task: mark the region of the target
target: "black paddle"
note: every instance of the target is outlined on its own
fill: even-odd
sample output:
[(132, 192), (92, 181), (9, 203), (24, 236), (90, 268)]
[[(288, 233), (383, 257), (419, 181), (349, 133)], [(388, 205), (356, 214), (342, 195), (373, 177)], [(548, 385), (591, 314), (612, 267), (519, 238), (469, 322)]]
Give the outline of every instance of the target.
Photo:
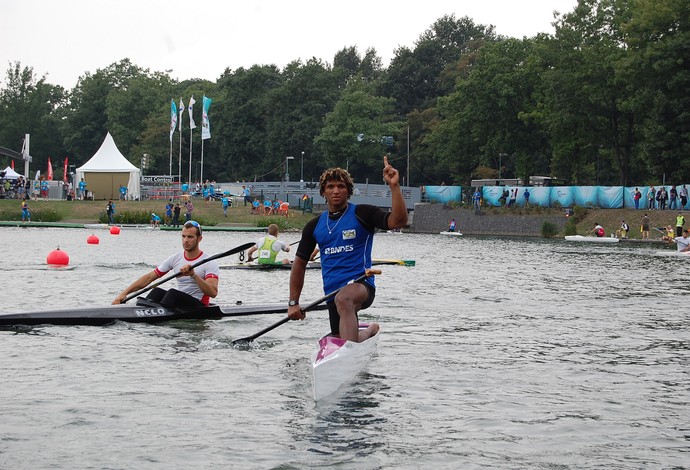
[[(290, 317), (288, 316), (268, 327), (250, 336), (231, 341), (233, 344), (250, 342), (261, 336), (286, 323), (290, 320)], [(328, 300), (338, 294), (338, 293), (344, 286), (301, 308), (301, 312), (305, 313), (323, 302)], [(351, 282), (359, 282), (372, 275), (381, 274), (382, 271), (377, 269), (367, 269), (365, 274)]]
[[(253, 243), (247, 243), (236, 247), (232, 249), (209, 257), (190, 266), (193, 269), (210, 261), (220, 258), (232, 255), (245, 250), (256, 244), (252, 242)], [(181, 276), (180, 271), (170, 276), (163, 278), (139, 291), (131, 294), (122, 301), (122, 304), (154, 288), (159, 286), (168, 281)]]

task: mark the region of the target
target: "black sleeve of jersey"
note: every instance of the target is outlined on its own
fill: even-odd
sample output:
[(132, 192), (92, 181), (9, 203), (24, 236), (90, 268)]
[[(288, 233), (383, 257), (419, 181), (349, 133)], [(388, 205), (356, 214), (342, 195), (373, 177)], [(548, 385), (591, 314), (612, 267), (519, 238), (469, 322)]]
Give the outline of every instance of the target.
[(362, 205), (357, 205), (355, 215), (363, 226), (368, 230), (373, 233), (377, 227), (382, 230), (388, 230), (388, 219), (391, 213), (387, 212), (376, 206), (364, 204)]
[(295, 255), (296, 256), (308, 262), (316, 246), (316, 242), (314, 238), (313, 233), (319, 218), (318, 216), (310, 220), (305, 226), (302, 233), (302, 237)]

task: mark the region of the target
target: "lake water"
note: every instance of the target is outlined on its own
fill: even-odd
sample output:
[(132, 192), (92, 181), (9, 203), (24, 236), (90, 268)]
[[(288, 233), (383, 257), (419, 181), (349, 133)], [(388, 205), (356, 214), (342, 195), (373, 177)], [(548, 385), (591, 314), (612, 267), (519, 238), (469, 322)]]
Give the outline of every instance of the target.
[[(233, 349), (231, 340), (257, 332), (282, 317), (270, 315), (194, 323), (151, 325), (121, 323), (105, 327), (40, 327), (27, 334), (0, 332), (0, 463), (1, 469), (309, 468), (331, 466), (342, 468), (687, 468), (690, 464), (690, 318), (687, 308), (689, 259), (655, 254), (659, 246), (624, 244), (577, 244), (559, 240), (452, 237), (437, 235), (379, 234), (374, 245), (375, 258), (416, 259), (416, 267), (383, 266), (375, 304), (360, 317), (381, 322), (380, 350), (352, 386), (331, 401), (316, 406), (311, 396), (309, 356), (316, 341), (327, 327), (326, 312), (312, 312), (304, 322), (290, 322), (259, 338), (251, 349)], [(4, 253), (3, 312), (108, 304), (122, 288), (181, 246), (179, 233), (125, 229), (118, 237), (99, 231), (100, 245), (85, 243), (91, 232), (73, 229), (1, 228)], [(219, 303), (287, 301), (288, 272), (221, 271)], [(253, 233), (208, 232), (201, 247), (216, 254), (258, 237)], [(71, 270), (46, 269), (45, 257), (58, 246), (70, 255)], [(308, 271), (302, 303), (321, 297), (320, 271)], [(300, 234), (288, 233), (285, 241), (296, 241)]]

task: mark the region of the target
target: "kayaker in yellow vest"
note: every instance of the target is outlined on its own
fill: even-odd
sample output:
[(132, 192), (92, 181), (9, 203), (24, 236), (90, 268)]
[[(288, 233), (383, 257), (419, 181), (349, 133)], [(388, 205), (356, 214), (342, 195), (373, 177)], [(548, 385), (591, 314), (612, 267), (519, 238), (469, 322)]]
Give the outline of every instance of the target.
[(278, 226), (275, 224), (270, 224), (268, 228), (268, 234), (265, 236), (260, 238), (255, 245), (248, 250), (247, 255), (248, 253), (247, 261), (250, 262), (254, 260), (253, 253), (258, 251), (258, 260), (259, 264), (287, 264), (291, 263), (288, 259), (284, 259), (280, 262), (275, 261), (279, 251), (290, 252), (290, 245), (277, 239), (278, 233)]

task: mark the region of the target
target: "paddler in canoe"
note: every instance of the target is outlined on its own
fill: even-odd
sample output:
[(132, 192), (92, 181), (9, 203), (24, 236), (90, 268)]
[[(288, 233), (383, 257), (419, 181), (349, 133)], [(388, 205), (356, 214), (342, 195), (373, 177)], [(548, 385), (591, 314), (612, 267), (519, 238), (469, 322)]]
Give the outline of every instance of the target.
[(268, 228), (268, 233), (266, 236), (259, 238), (254, 246), (247, 251), (247, 262), (252, 262), (254, 259), (252, 255), (258, 251), (258, 263), (266, 265), (281, 264), (290, 264), (290, 260), (286, 258), (279, 262), (275, 261), (280, 251), (289, 252), (290, 250), (290, 245), (278, 239), (278, 235), (279, 229), (277, 224), (270, 224)]
[(291, 272), (288, 317), (294, 320), (306, 318), (300, 307), (299, 302), (304, 282), (306, 266), (317, 244), (320, 250), (324, 290), (327, 294), (341, 288), (336, 296), (327, 303), (332, 334), (348, 341), (361, 342), (376, 334), (379, 328), (378, 324), (374, 323), (359, 331), (357, 312), (372, 305), (375, 295), (375, 285), (373, 275), (353, 284), (349, 282), (363, 275), (372, 265), (371, 252), (375, 229), (388, 230), (404, 227), (407, 223), (407, 211), (399, 184), (399, 172), (388, 163), (387, 156), (384, 156), (383, 180), (389, 185), (392, 197), (390, 213), (375, 206), (362, 204), (356, 205), (348, 201), (354, 190), (353, 180), (348, 172), (340, 168), (330, 168), (320, 176), (320, 195), (325, 198), (328, 210), (306, 224), (296, 253)]
[[(179, 273), (177, 280), (178, 289), (164, 290), (156, 287), (149, 293), (148, 298), (163, 305), (184, 306), (208, 305), (211, 298), (215, 298), (218, 294), (219, 266), (215, 260), (199, 263), (209, 257), (200, 249), (199, 245), (203, 237), (200, 225), (195, 221), (187, 221), (183, 226), (181, 234), (183, 250), (170, 256), (151, 272), (145, 274), (120, 293), (113, 301), (114, 305), (124, 303), (129, 294), (145, 288), (169, 272)], [(198, 266), (196, 268), (192, 267), (192, 263)]]

